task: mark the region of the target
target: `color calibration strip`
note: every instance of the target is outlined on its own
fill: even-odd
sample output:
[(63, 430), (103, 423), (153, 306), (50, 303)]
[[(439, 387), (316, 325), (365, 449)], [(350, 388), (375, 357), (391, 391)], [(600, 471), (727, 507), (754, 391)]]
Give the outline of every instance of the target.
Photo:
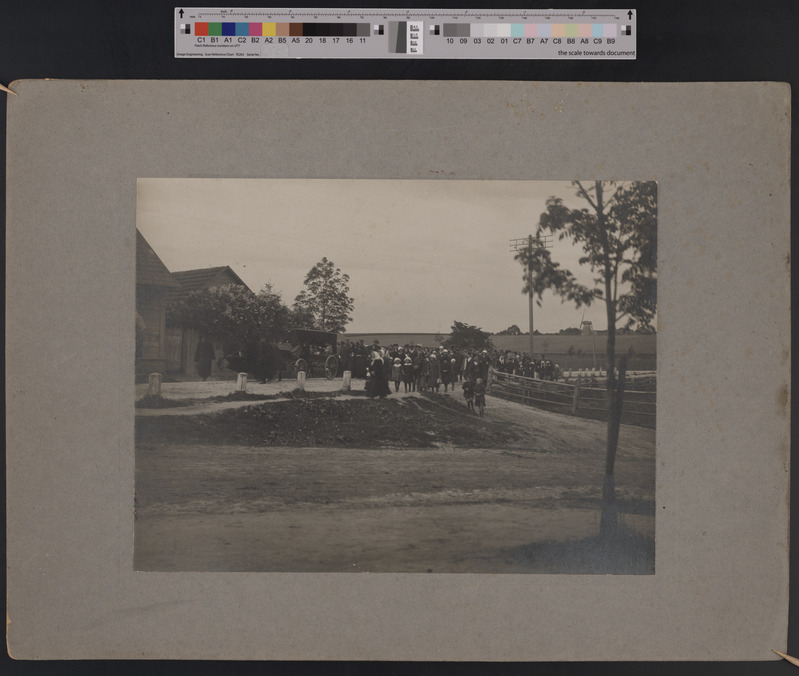
[(442, 25), (430, 25), (430, 33), (447, 37), (541, 37), (564, 38), (574, 37), (589, 38), (595, 37), (602, 38), (616, 38), (618, 34), (618, 28), (616, 24), (573, 24), (521, 23), (506, 24), (492, 23), (446, 23)]
[[(194, 22), (194, 36), (238, 36), (301, 37), (305, 36), (314, 37), (369, 37), (371, 28), (369, 23), (317, 23), (305, 22), (301, 23), (251, 22)], [(191, 29), (190, 25), (183, 25), (188, 34)]]
[(175, 58), (445, 58), (500, 59), (635, 59), (637, 13), (633, 10), (469, 10), (296, 9), (175, 8)]

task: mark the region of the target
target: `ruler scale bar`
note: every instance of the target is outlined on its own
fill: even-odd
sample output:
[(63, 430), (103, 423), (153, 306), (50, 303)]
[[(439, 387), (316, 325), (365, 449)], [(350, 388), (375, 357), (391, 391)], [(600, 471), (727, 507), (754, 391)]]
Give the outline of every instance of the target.
[(631, 9), (609, 10), (457, 10), (363, 9), (193, 8), (175, 7), (175, 58), (299, 58), (474, 59), (627, 60), (636, 58), (636, 11)]

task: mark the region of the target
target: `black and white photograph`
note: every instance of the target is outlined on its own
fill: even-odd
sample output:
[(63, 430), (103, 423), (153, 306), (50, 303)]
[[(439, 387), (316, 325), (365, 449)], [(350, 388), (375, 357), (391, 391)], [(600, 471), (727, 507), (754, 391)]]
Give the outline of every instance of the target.
[(657, 359), (657, 182), (630, 180), (400, 180), (139, 178), (136, 203), (135, 432), (134, 569), (140, 571), (590, 574), (655, 575), (655, 514)]

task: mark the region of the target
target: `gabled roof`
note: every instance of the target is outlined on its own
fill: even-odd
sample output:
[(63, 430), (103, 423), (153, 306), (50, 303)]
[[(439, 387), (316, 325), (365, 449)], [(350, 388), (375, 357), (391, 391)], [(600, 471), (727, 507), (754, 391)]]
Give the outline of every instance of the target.
[(249, 288), (229, 266), (222, 266), (220, 267), (206, 268), (173, 272), (173, 276), (178, 282), (183, 292), (188, 292), (230, 284), (234, 284), (249, 289)]
[(172, 288), (177, 289), (179, 285), (172, 275), (139, 231), (137, 229), (136, 254), (136, 283), (149, 286)]

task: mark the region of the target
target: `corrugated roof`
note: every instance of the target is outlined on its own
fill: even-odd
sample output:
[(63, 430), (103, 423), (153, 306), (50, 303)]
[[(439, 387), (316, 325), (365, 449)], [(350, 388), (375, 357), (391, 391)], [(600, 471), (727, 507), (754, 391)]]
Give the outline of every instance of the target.
[(137, 229), (136, 259), (136, 282), (143, 285), (173, 288), (180, 288), (178, 283), (146, 240), (141, 233)]

